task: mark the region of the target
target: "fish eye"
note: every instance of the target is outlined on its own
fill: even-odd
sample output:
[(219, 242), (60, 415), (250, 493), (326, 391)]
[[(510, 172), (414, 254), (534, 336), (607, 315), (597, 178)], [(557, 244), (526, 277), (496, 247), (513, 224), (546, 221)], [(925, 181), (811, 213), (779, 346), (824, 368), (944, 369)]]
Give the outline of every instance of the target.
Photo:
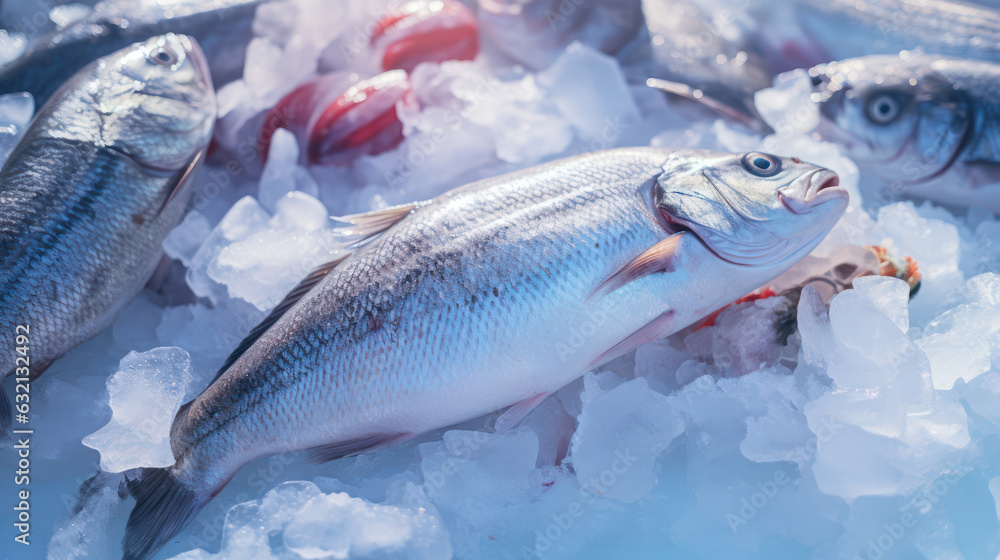
[(898, 98), (890, 94), (880, 94), (872, 98), (869, 102), (867, 108), (867, 113), (868, 117), (872, 122), (882, 125), (889, 124), (898, 117), (902, 109), (902, 104)]
[(157, 64), (167, 67), (171, 67), (178, 63), (179, 58), (176, 52), (175, 52), (166, 45), (161, 45), (151, 52), (148, 58)]
[(781, 163), (780, 158), (759, 152), (749, 152), (742, 157), (742, 164), (745, 169), (754, 175), (762, 177), (768, 177), (776, 175), (781, 170)]

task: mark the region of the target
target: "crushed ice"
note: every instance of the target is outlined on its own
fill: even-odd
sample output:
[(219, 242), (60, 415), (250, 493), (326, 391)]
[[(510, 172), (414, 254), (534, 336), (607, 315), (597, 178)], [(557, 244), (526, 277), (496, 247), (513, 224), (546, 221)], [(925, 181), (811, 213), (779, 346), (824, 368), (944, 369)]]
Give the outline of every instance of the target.
[[(655, 341), (560, 390), (509, 433), (489, 434), (482, 418), (392, 449), (319, 467), (302, 466), (294, 455), (255, 462), (244, 469), (209, 509), (160, 554), (180, 559), (376, 557), (423, 558), (742, 557), (836, 558), (983, 557), (1000, 544), (1000, 454), (995, 445), (1000, 423), (1000, 222), (986, 211), (957, 217), (931, 205), (895, 201), (860, 184), (857, 168), (837, 147), (809, 135), (817, 119), (804, 74), (790, 73), (756, 97), (757, 108), (776, 132), (763, 138), (722, 122), (690, 122), (657, 92), (628, 84), (616, 60), (583, 44), (571, 44), (550, 66), (536, 73), (483, 60), (420, 65), (409, 77), (421, 108), (399, 107), (405, 140), (394, 150), (361, 158), (347, 168), (304, 168), (294, 134), (277, 131), (266, 163), (237, 156), (258, 114), (316, 72), (347, 71), (374, 74), (363, 29), (373, 16), (357, 4), (296, 0), (261, 6), (244, 78), (220, 90), (220, 142), (236, 165), (209, 164), (199, 177), (197, 206), (165, 241), (166, 254), (181, 264), (158, 292), (148, 291), (125, 309), (113, 329), (72, 351), (37, 384), (51, 405), (39, 410), (36, 429), (46, 462), (38, 467), (47, 489), (35, 499), (71, 506), (77, 485), (100, 467), (109, 472), (171, 463), (167, 433), (176, 408), (200, 392), (229, 351), (302, 276), (343, 249), (331, 217), (429, 197), (466, 182), (584, 151), (636, 144), (768, 151), (800, 157), (836, 170), (852, 196), (852, 208), (815, 254), (828, 256), (844, 245), (878, 244), (917, 260), (924, 280), (912, 302), (901, 280), (865, 277), (826, 304), (808, 288), (797, 304), (798, 329), (783, 346), (770, 336), (771, 317), (789, 300), (772, 298), (731, 306), (710, 327)], [(57, 512), (35, 520), (39, 540), (51, 534), (49, 558), (97, 558), (114, 551), (127, 512), (115, 507), (115, 492), (107, 487), (76, 517)], [(33, 111), (29, 97), (0, 97), (0, 159), (9, 153)], [(0, 34), (0, 61), (24, 49), (23, 36)], [(78, 5), (53, 12), (57, 24), (80, 16)], [(77, 440), (101, 452), (70, 449)]]

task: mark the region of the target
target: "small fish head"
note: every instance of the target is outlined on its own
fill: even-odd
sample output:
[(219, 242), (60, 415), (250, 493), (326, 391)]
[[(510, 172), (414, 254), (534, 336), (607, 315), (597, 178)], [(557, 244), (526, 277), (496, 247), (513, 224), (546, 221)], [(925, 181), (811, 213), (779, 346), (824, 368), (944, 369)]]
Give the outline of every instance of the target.
[(93, 81), (100, 89), (93, 92), (102, 123), (101, 137), (105, 144), (125, 153), (146, 167), (168, 172), (183, 167), (209, 142), (216, 115), (216, 99), (205, 55), (195, 40), (187, 36), (169, 33), (134, 45), (117, 53), (98, 67), (98, 79)]
[(662, 225), (670, 232), (690, 230), (717, 256), (732, 263), (757, 266), (779, 266), (793, 263), (813, 249), (833, 226), (848, 206), (848, 193), (839, 186), (838, 176), (830, 170), (806, 163), (796, 158), (780, 157), (759, 152), (739, 154), (715, 153), (691, 150), (674, 152), (666, 162), (654, 188), (653, 200)]
[(809, 70), (813, 86), (812, 99), (819, 103), (822, 119), (819, 130), (821, 136), (841, 144), (853, 158), (863, 165), (875, 168), (882, 176), (896, 181), (915, 182), (937, 174), (949, 166), (962, 145), (962, 139), (970, 128), (971, 116), (963, 95), (933, 68), (942, 61), (923, 55), (913, 55), (904, 60), (897, 56), (872, 56), (821, 65)]

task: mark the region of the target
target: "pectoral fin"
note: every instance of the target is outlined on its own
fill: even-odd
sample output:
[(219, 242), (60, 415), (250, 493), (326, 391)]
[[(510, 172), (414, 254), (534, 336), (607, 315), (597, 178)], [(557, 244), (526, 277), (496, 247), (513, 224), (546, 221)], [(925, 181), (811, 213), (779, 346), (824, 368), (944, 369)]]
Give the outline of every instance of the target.
[(185, 183), (191, 176), (197, 168), (199, 163), (203, 158), (203, 151), (198, 151), (188, 164), (177, 173), (167, 187), (167, 195), (156, 214), (162, 213), (166, 207), (177, 195)]
[(494, 428), (496, 433), (503, 433), (515, 427), (550, 394), (546, 392), (543, 392), (518, 402), (511, 406), (496, 420)]
[(588, 301), (593, 301), (613, 292), (626, 284), (650, 274), (657, 272), (672, 270), (672, 263), (680, 240), (684, 233), (677, 233), (657, 243), (627, 263), (624, 267), (600, 284), (588, 298)]
[(346, 228), (353, 234), (365, 238), (369, 238), (388, 229), (410, 214), (413, 210), (427, 203), (425, 202), (415, 202), (389, 207), (379, 210), (365, 213), (349, 215), (337, 218), (338, 221), (346, 222), (355, 227)]

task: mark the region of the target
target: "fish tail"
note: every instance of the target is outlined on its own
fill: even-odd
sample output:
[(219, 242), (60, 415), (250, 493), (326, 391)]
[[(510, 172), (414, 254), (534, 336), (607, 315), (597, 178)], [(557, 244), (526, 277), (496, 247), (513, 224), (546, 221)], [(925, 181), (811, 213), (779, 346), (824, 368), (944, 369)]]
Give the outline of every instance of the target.
[(8, 441), (12, 440), (13, 415), (13, 411), (12, 407), (2, 383), (7, 378), (5, 377), (0, 380), (0, 442)]
[(183, 529), (197, 514), (211, 498), (210, 494), (191, 487), (177, 478), (170, 468), (138, 468), (126, 473), (127, 489), (137, 502), (129, 517), (122, 542), (123, 560), (146, 560)]

